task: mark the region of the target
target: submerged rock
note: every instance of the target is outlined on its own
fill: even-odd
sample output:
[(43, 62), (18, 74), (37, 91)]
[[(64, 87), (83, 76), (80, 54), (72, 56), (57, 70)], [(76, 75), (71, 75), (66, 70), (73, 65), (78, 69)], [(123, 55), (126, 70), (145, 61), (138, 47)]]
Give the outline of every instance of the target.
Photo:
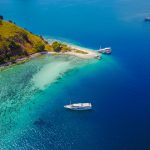
[(40, 127), (45, 125), (46, 124), (44, 120), (40, 118), (37, 120), (33, 122), (35, 123), (32, 123), (36, 126), (39, 126)]

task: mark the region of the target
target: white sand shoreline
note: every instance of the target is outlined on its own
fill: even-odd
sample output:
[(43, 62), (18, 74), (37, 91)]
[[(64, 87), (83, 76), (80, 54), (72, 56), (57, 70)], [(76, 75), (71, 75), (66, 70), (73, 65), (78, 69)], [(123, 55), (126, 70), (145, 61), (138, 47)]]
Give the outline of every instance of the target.
[(69, 42), (63, 42), (66, 40), (60, 40), (56, 38), (57, 39), (53, 38), (46, 38), (47, 42), (48, 40), (51, 45), (54, 41), (57, 41), (64, 44), (68, 45), (68, 47), (71, 47), (69, 48), (74, 49), (82, 51), (88, 53), (86, 54), (78, 53), (74, 51), (73, 51), (62, 53), (59, 54), (63, 54), (75, 56), (86, 59), (90, 59), (95, 58), (99, 59), (101, 58), (101, 54), (99, 53), (95, 50), (83, 47)]
[(82, 58), (86, 59), (90, 59), (95, 58), (100, 59), (101, 57), (101, 55), (94, 51), (87, 50), (83, 49), (85, 50), (81, 49), (83, 50), (79, 49), (81, 51), (87, 53), (87, 54), (82, 53), (84, 54), (80, 53), (76, 53), (78, 52), (71, 50), (73, 51), (67, 52), (64, 54), (72, 55)]
[[(5, 63), (1, 65), (0, 66), (0, 70), (7, 68), (5, 67), (10, 67), (10, 66), (23, 63), (29, 60), (39, 56), (42, 55), (47, 55), (45, 54), (54, 55), (67, 55), (74, 56), (86, 59), (92, 59), (96, 58), (99, 59), (101, 58), (101, 54), (97, 53), (96, 51), (84, 48), (83, 48), (76, 46), (69, 45), (69, 47), (73, 50), (66, 52), (47, 52), (49, 51), (40, 52), (33, 54), (30, 55), (30, 56), (17, 59), (15, 62), (11, 62)], [(76, 50), (82, 51), (83, 53), (76, 52)]]

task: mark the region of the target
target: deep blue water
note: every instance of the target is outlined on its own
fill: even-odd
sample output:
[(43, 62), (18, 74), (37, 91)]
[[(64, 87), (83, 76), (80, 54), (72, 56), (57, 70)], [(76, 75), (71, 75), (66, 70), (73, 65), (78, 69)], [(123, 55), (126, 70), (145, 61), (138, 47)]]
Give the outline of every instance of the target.
[[(9, 146), (7, 140), (1, 144), (0, 149), (14, 149), (18, 150), (23, 149), (61, 149), (86, 150), (90, 149), (99, 150), (149, 150), (150, 148), (150, 73), (150, 23), (143, 21), (144, 17), (150, 15), (150, 0), (144, 0), (143, 1), (137, 0), (82, 0), (25, 0), (0, 0), (0, 13), (8, 20), (14, 20), (16, 24), (26, 28), (36, 34), (42, 35), (48, 38), (52, 38), (94, 49), (98, 49), (101, 44), (102, 47), (111, 46), (113, 50), (112, 56), (103, 56), (103, 59), (98, 62), (73, 70), (64, 75), (64, 77), (55, 84), (47, 87), (43, 90), (37, 92), (32, 97), (36, 104), (26, 104), (20, 113), (25, 114), (24, 111), (28, 113), (20, 119), (29, 122), (21, 126), (22, 122), (18, 125), (20, 134), (16, 135), (14, 130), (13, 141), (10, 137)], [(74, 102), (87, 100), (93, 102), (93, 111), (83, 112), (74, 112), (64, 110), (63, 105), (69, 102), (70, 97)], [(44, 122), (43, 124), (36, 126), (32, 122), (40, 117)], [(0, 73), (2, 78), (5, 78), (7, 73)], [(27, 68), (24, 66), (20, 66), (16, 69)], [(30, 78), (30, 73), (27, 73), (25, 77)], [(32, 75), (39, 69), (33, 69)], [(22, 88), (26, 87), (26, 83), (24, 83)], [(27, 67), (32, 67), (28, 63)], [(46, 63), (43, 60), (42, 64)], [(6, 80), (9, 82), (9, 78)]]

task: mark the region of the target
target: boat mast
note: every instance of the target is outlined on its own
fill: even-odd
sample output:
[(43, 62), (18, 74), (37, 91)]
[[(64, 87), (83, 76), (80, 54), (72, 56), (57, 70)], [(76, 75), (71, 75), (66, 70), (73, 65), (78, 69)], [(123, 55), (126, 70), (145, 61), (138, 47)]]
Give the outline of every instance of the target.
[(101, 50), (101, 46), (100, 44), (100, 49), (98, 50)]

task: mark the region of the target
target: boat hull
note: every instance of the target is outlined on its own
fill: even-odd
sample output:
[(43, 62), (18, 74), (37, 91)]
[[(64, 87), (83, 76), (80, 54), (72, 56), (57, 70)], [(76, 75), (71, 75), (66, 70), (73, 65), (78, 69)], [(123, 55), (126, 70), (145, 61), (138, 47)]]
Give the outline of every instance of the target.
[(91, 103), (77, 103), (75, 104), (65, 105), (64, 108), (72, 110), (91, 110), (92, 108), (92, 107)]
[(98, 52), (104, 54), (111, 54), (112, 53), (112, 49), (109, 47), (107, 48), (99, 49)]
[(73, 108), (68, 106), (64, 106), (64, 108), (72, 110), (91, 110), (93, 108), (91, 107), (79, 108)]

